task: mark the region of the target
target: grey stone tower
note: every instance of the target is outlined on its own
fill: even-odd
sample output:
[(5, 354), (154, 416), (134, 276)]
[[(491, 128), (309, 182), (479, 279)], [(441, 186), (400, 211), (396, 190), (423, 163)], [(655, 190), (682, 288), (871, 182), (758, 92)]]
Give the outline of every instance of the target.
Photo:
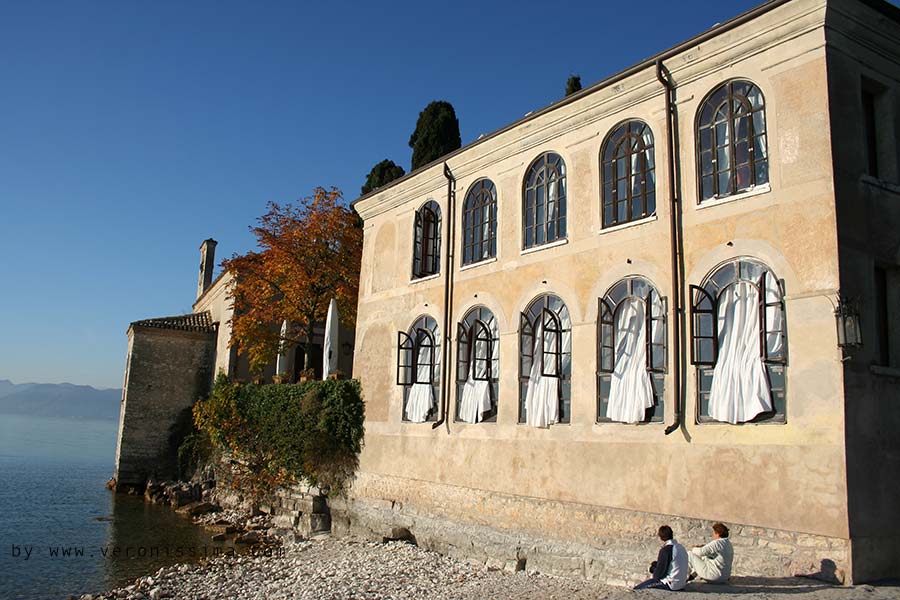
[(201, 259), (199, 271), (199, 277), (197, 293), (197, 299), (206, 291), (212, 282), (212, 278), (215, 264), (215, 249), (217, 244), (216, 240), (210, 238), (204, 241), (200, 247)]

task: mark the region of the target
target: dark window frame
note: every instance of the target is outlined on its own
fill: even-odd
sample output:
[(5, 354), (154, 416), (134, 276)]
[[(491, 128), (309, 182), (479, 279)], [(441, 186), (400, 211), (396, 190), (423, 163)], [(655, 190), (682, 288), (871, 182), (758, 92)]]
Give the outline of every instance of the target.
[[(668, 365), (668, 309), (667, 298), (660, 295), (655, 285), (644, 276), (632, 275), (616, 281), (598, 301), (597, 331), (596, 412), (596, 423), (615, 423), (610, 418), (601, 415), (605, 414), (605, 407), (608, 403), (608, 395), (611, 376), (615, 369), (616, 361), (616, 329), (615, 324), (624, 301), (632, 298), (640, 301), (644, 307), (646, 360), (645, 366), (651, 381), (656, 402), (653, 408), (647, 409), (645, 419), (639, 424), (652, 424), (664, 422), (665, 404), (664, 406), (665, 381)], [(654, 322), (663, 328), (662, 344), (653, 344)], [(661, 345), (663, 356), (660, 367), (655, 367), (653, 357), (654, 348)], [(610, 296), (612, 292), (624, 284), (625, 291), (618, 300)], [(658, 300), (661, 310), (661, 315), (653, 316), (653, 306), (654, 294)], [(647, 288), (646, 294), (641, 295), (633, 289), (636, 281)]]
[[(696, 115), (695, 128), (696, 169), (698, 202), (704, 203), (750, 191), (758, 186), (770, 184), (769, 170), (768, 133), (765, 112), (765, 97), (760, 87), (748, 79), (732, 79), (722, 83), (707, 94), (700, 104)], [(757, 93), (760, 101), (759, 106), (753, 106), (750, 98)], [(723, 169), (720, 157), (724, 157), (727, 164)], [(745, 183), (740, 181), (743, 176), (749, 180)], [(722, 175), (728, 185), (723, 185)]]
[(461, 241), (462, 247), (462, 266), (473, 264), (496, 257), (497, 239), (497, 194), (496, 187), (490, 179), (482, 178), (473, 183), (467, 192), (463, 207), (463, 236)]
[[(549, 244), (566, 239), (567, 185), (567, 173), (565, 161), (557, 152), (548, 151), (539, 155), (529, 166), (523, 179), (522, 198), (522, 249), (525, 250)], [(557, 185), (557, 197), (552, 214), (547, 209), (548, 202), (547, 195), (548, 186), (554, 183)]]
[[(652, 129), (644, 122), (637, 119), (630, 119), (618, 124), (608, 133), (601, 146), (600, 159), (601, 181), (601, 217), (603, 229), (625, 224), (652, 216), (656, 213), (655, 141)], [(632, 183), (634, 158), (636, 154), (639, 167), (639, 192)], [(624, 182), (624, 198), (620, 197), (621, 182)], [(649, 145), (644, 142), (644, 135), (649, 135)], [(624, 207), (625, 215), (621, 216), (620, 211)], [(635, 212), (636, 204), (640, 206), (640, 210)]]
[[(488, 381), (491, 395), (492, 410), (482, 416), (480, 423), (496, 422), (498, 409), (499, 389), (499, 373), (494, 367), (494, 361), (499, 362), (499, 334), (496, 318), (487, 306), (479, 305), (469, 309), (461, 322), (457, 323), (457, 342), (456, 399), (455, 420), (460, 422), (459, 409), (462, 398), (462, 388), (473, 365), (476, 370), (473, 376), (473, 380)], [(479, 343), (488, 343), (486, 359), (477, 359), (477, 347)], [(482, 378), (477, 375), (478, 363), (482, 360), (487, 360), (485, 371), (487, 378)]]
[[(428, 314), (417, 317), (407, 331), (398, 331), (397, 366), (397, 377), (396, 384), (402, 387), (403, 391), (402, 414), (401, 418), (403, 422), (409, 422), (406, 418), (406, 407), (409, 391), (414, 383), (430, 383), (435, 395), (439, 392), (440, 384), (439, 374), (440, 368), (440, 361), (445, 357), (439, 356), (440, 350), (440, 336), (437, 321)], [(418, 359), (420, 352), (425, 348), (431, 348), (430, 360), (428, 365), (431, 381), (419, 381), (418, 368)], [(427, 417), (426, 422), (436, 420), (440, 406), (435, 406)], [(428, 344), (422, 344), (424, 339)]]
[(429, 200), (415, 212), (414, 221), (414, 233), (412, 275), (413, 280), (440, 274), (441, 227), (441, 208), (434, 200)]
[[(718, 304), (723, 291), (739, 282), (749, 283), (757, 290), (759, 318), (759, 356), (765, 369), (774, 410), (756, 416), (746, 423), (764, 423), (782, 424), (786, 423), (788, 348), (788, 331), (787, 316), (784, 303), (785, 289), (784, 279), (778, 279), (765, 263), (751, 257), (738, 257), (718, 264), (705, 278), (701, 286), (690, 285), (691, 313), (691, 353), (690, 360), (696, 371), (696, 423), (723, 424), (704, 414), (704, 406), (708, 406), (709, 386), (718, 358)], [(702, 328), (698, 317), (710, 317), (712, 329), (711, 353), (707, 354), (699, 344), (698, 340), (709, 340), (711, 335), (698, 332)], [(770, 329), (766, 315), (768, 307), (780, 310), (782, 326), (779, 330)], [(782, 347), (780, 356), (771, 356), (768, 346), (769, 336), (782, 334)], [(776, 284), (779, 298), (771, 303), (767, 297), (766, 277), (772, 277)], [(759, 269), (763, 272), (758, 276), (751, 277), (744, 274), (753, 269)], [(721, 281), (717, 276), (730, 271), (731, 275)], [(780, 409), (778, 403), (779, 395), (781, 400)]]
[[(525, 423), (524, 401), (534, 357), (534, 334), (537, 328), (538, 320), (545, 318), (544, 311), (549, 311), (559, 323), (558, 332), (557, 351), (552, 353), (559, 375), (551, 375), (560, 379), (558, 388), (560, 424), (571, 423), (571, 396), (572, 342), (571, 337), (572, 327), (571, 316), (565, 303), (559, 296), (551, 293), (544, 293), (533, 299), (520, 315), (518, 364), (519, 370), (519, 410), (518, 423)], [(541, 368), (542, 376), (546, 375), (544, 357), (544, 341), (541, 345)], [(570, 334), (568, 349), (563, 346), (562, 341), (566, 333)], [(569, 323), (568, 330), (563, 325), (563, 310), (567, 316)], [(550, 307), (553, 302), (558, 302), (559, 306), (557, 311)], [(565, 355), (570, 357), (568, 365), (565, 365)], [(529, 315), (532, 311), (536, 313), (532, 319)], [(528, 344), (523, 343), (527, 335)], [(527, 357), (528, 368), (525, 367)]]

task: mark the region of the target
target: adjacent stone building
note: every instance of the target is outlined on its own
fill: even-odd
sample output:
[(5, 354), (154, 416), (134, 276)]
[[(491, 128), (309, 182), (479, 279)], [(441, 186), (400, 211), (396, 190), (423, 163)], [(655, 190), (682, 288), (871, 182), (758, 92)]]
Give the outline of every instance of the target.
[(383, 536), (404, 527), (423, 545), (509, 569), (524, 568), (625, 582), (642, 578), (658, 525), (669, 522), (683, 543), (702, 543), (713, 519), (732, 526), (737, 575), (816, 574), (846, 582), (900, 575), (900, 199), (900, 9), (880, 0), (774, 0), (531, 115), (355, 201), (365, 227), (354, 371), (364, 387), (367, 438), (350, 500), (332, 502), (336, 529)]

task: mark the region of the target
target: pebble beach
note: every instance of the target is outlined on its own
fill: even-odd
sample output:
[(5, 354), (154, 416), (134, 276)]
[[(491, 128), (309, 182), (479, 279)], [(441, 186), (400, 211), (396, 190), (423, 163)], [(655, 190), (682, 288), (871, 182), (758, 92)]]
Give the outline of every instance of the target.
[[(101, 594), (80, 596), (80, 600), (232, 600), (345, 599), (349, 600), (452, 599), (572, 600), (662, 597), (666, 592), (632, 590), (598, 583), (525, 572), (509, 573), (469, 564), (402, 542), (381, 543), (324, 536), (318, 539), (287, 542), (261, 553), (220, 557), (198, 565), (175, 565), (138, 579), (134, 584)], [(869, 600), (900, 600), (900, 587), (893, 585), (834, 586), (807, 578), (759, 579), (735, 577), (730, 585), (723, 586), (693, 582), (677, 597), (683, 600), (716, 597), (736, 599), (775, 600), (789, 596), (794, 599), (848, 600), (862, 598)]]

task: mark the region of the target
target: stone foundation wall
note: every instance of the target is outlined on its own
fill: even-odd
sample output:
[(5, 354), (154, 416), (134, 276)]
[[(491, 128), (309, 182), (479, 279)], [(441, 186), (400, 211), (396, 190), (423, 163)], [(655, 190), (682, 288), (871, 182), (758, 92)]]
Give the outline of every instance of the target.
[[(361, 474), (348, 499), (329, 499), (333, 533), (379, 539), (396, 536), (397, 528), (406, 528), (419, 546), (471, 562), (509, 571), (522, 570), (597, 580), (614, 585), (632, 585), (647, 578), (647, 564), (655, 557), (659, 545), (655, 533), (660, 524), (672, 525), (677, 539), (687, 547), (710, 541), (712, 521), (508, 495), (433, 483)], [(842, 583), (849, 582), (849, 541), (844, 539), (728, 523), (735, 552), (734, 575), (774, 577), (811, 575)]]

